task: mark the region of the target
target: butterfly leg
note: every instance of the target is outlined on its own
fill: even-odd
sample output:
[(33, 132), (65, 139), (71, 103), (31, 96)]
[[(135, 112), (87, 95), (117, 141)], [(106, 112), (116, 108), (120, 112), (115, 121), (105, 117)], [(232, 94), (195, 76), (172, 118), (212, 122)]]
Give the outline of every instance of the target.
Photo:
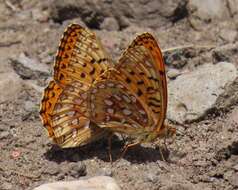
[[(155, 145), (157, 145), (155, 146), (159, 148), (159, 150), (160, 156), (163, 161), (166, 161), (163, 153), (161, 149), (161, 146), (159, 141), (156, 141)], [(167, 151), (167, 148), (165, 145), (166, 149)], [(166, 143), (166, 142), (167, 141), (163, 142)]]
[(126, 139), (124, 135), (122, 134), (121, 133), (121, 137), (124, 144), (126, 143)]
[(119, 159), (123, 158), (125, 154), (129, 148), (137, 145), (141, 143), (142, 142), (137, 142), (129, 144), (128, 144), (124, 146), (123, 150), (119, 158)]
[(168, 151), (167, 142), (166, 143), (167, 136), (165, 136), (164, 141), (164, 146), (166, 150), (167, 151)]
[(159, 150), (160, 154), (161, 157), (164, 162), (166, 161), (164, 157), (163, 152), (161, 150), (161, 146), (159, 146)]
[(112, 147), (111, 149), (112, 145), (112, 142), (111, 144), (112, 138), (112, 136), (115, 134), (111, 133), (110, 133), (108, 137), (108, 150), (109, 160), (111, 164), (112, 162), (112, 151), (111, 153)]

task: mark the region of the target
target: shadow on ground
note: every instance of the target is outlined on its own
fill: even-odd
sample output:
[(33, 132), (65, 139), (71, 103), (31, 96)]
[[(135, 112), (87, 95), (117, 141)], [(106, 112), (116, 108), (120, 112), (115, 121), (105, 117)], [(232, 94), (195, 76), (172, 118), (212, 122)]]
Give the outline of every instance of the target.
[[(91, 159), (95, 157), (105, 162), (109, 162), (109, 154), (107, 140), (104, 139), (103, 141), (97, 142), (81, 147), (63, 149), (55, 145), (54, 145), (44, 153), (45, 158), (50, 161), (54, 161), (60, 163), (65, 161), (72, 162), (82, 161), (87, 159)], [(167, 161), (169, 161), (170, 150), (160, 147), (153, 148), (151, 147), (145, 147), (141, 145), (136, 146), (132, 147), (128, 150), (123, 158), (130, 162), (135, 163), (155, 162), (156, 161), (165, 159)], [(112, 142), (112, 155), (113, 161), (120, 159), (121, 153), (124, 146), (124, 143), (118, 139), (114, 139)], [(159, 148), (164, 156), (161, 156)]]

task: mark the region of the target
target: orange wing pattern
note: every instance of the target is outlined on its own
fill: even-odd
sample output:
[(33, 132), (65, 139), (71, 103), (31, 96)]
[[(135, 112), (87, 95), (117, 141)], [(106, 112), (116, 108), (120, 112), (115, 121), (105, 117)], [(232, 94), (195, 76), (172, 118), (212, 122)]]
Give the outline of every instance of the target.
[(98, 82), (94, 86), (90, 88), (90, 93), (91, 97), (89, 99), (90, 104), (89, 108), (91, 114), (90, 119), (96, 123), (101, 127), (116, 132), (121, 132), (137, 138), (139, 142), (151, 141), (161, 134), (165, 127), (164, 122), (166, 114), (167, 104), (167, 87), (165, 71), (163, 59), (160, 49), (152, 35), (148, 33), (144, 33), (136, 38), (129, 47), (122, 55), (114, 69), (111, 71), (109, 79), (102, 82)]
[(61, 41), (55, 61), (54, 72), (54, 78), (45, 89), (43, 98), (41, 104), (40, 114), (44, 125), (48, 131), (50, 137), (52, 137), (55, 142), (62, 147), (72, 147), (88, 143), (102, 137), (108, 132), (98, 127), (89, 120), (88, 117), (86, 102), (87, 91), (94, 81), (99, 79), (102, 74), (107, 71), (111, 64), (110, 60), (101, 46), (99, 41), (96, 37), (94, 33), (75, 24), (71, 24), (65, 31)]

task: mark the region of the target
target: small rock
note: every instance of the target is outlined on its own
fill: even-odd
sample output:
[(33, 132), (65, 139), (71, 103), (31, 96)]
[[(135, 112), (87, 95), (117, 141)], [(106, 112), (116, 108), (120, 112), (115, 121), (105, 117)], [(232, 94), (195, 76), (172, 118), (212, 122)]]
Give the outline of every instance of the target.
[(4, 132), (0, 132), (0, 140), (8, 138), (10, 134), (8, 131), (2, 131)]
[(231, 170), (230, 170), (224, 173), (224, 179), (229, 180), (233, 175), (235, 173)]
[(57, 190), (61, 189), (68, 190), (108, 190), (120, 190), (120, 188), (119, 186), (113, 178), (105, 176), (97, 176), (91, 178), (78, 180), (76, 181), (70, 181), (68, 182), (62, 181), (54, 183), (44, 184), (34, 189), (35, 190)]
[(119, 29), (119, 25), (117, 21), (114, 17), (107, 17), (107, 19), (106, 17), (100, 26), (101, 29), (104, 29), (110, 31), (118, 31)]
[(108, 176), (112, 177), (113, 176), (113, 172), (112, 172), (111, 168), (107, 168), (105, 167), (101, 169), (98, 173), (99, 176)]
[(58, 180), (63, 180), (65, 178), (65, 174), (61, 173), (55, 178)]
[(233, 16), (238, 13), (238, 1), (236, 0), (228, 0), (227, 3), (228, 3), (227, 7), (229, 7), (230, 14)]
[(42, 93), (44, 89), (45, 88), (38, 85), (36, 80), (25, 80), (25, 84), (29, 87), (40, 93)]
[(202, 19), (214, 18), (218, 18), (220, 19), (225, 18), (229, 16), (228, 9), (227, 9), (225, 1), (221, 0), (190, 0), (189, 3), (189, 7), (196, 7), (194, 8), (198, 11), (195, 12), (198, 17)]
[(1, 72), (0, 79), (0, 103), (7, 101), (12, 100), (19, 95), (20, 91), (21, 93), (23, 83), (19, 76), (13, 71), (12, 72), (2, 73)]
[(173, 79), (174, 79), (180, 75), (180, 71), (177, 69), (169, 69), (169, 71), (167, 73), (168, 78)]
[(159, 178), (157, 174), (150, 172), (148, 173), (147, 173), (145, 177), (145, 181), (155, 183), (159, 180)]
[(33, 9), (32, 12), (32, 16), (33, 20), (39, 21), (40, 22), (44, 22), (48, 21), (49, 17), (49, 15), (48, 11), (44, 11), (39, 9)]
[(234, 125), (238, 126), (238, 108), (235, 108), (230, 115), (228, 119), (228, 120), (227, 124), (230, 125)]
[(39, 54), (39, 58), (42, 63), (45, 64), (50, 64), (54, 62), (54, 56), (51, 55), (56, 53), (49, 51), (51, 50), (46, 50), (44, 51)]
[(169, 97), (168, 113), (168, 119), (175, 121), (179, 123), (190, 122), (202, 118), (208, 110), (214, 107), (217, 99), (224, 91), (224, 86), (231, 83), (235, 80), (238, 75), (237, 71), (234, 65), (230, 63), (226, 62), (221, 62), (216, 64), (209, 64), (198, 67), (195, 71), (178, 76), (175, 80), (170, 81), (168, 88)]
[(120, 161), (116, 163), (117, 168), (118, 167), (131, 166), (131, 162), (128, 161), (124, 159), (120, 159)]
[(28, 68), (33, 71), (37, 71), (45, 73), (47, 73), (48, 75), (49, 71), (49, 67), (46, 65), (44, 65), (40, 63), (36, 60), (28, 57), (23, 53), (21, 53), (18, 59), (18, 62), (22, 64), (23, 66)]
[(236, 52), (237, 52), (238, 46), (238, 42), (234, 43), (229, 43), (225, 45), (221, 46), (218, 47), (213, 50), (212, 53), (213, 63), (215, 63), (224, 61), (228, 62), (235, 63), (237, 67), (238, 62), (237, 64), (237, 62), (238, 56)]
[(238, 165), (237, 163), (234, 167), (233, 165), (233, 170), (234, 168), (237, 172), (238, 170)]
[[(238, 173), (233, 172), (229, 171), (225, 173), (225, 179), (227, 179), (233, 186), (238, 187), (238, 179), (237, 181), (238, 177)], [(230, 174), (227, 174), (228, 173)]]
[(52, 175), (56, 175), (60, 173), (60, 168), (58, 164), (54, 164), (52, 163), (48, 165), (50, 166), (48, 167), (47, 167), (43, 173)]
[(87, 173), (86, 169), (86, 165), (82, 162), (79, 162), (75, 163), (70, 163), (69, 168), (68, 174), (76, 178), (80, 177), (81, 176), (85, 176)]
[(2, 184), (1, 184), (0, 188), (4, 190), (9, 190), (13, 189), (13, 185), (11, 183), (5, 182)]
[(234, 42), (235, 42), (238, 32), (234, 29), (235, 30), (225, 28), (221, 30), (220, 33), (220, 37), (226, 41), (231, 43)]
[(30, 101), (26, 101), (24, 106), (25, 110), (31, 112), (36, 105), (34, 102)]

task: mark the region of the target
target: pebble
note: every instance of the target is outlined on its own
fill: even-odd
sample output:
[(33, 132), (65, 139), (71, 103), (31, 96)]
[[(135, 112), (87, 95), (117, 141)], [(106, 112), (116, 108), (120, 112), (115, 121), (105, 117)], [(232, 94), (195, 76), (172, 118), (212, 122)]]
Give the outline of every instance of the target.
[(108, 176), (112, 177), (113, 176), (113, 172), (111, 168), (103, 167), (105, 168), (100, 169), (98, 173), (99, 176)]
[(47, 167), (43, 173), (52, 175), (56, 175), (60, 173), (60, 168), (58, 164), (50, 163), (48, 167)]
[(168, 78), (173, 79), (174, 79), (180, 75), (180, 73), (178, 69), (169, 69), (169, 71), (167, 73)]
[(118, 22), (117, 21), (114, 17), (108, 17), (104, 19), (104, 20), (100, 26), (101, 29), (104, 29), (110, 31), (118, 31), (120, 27), (119, 26)]
[(73, 177), (77, 178), (81, 176), (85, 176), (87, 173), (86, 169), (86, 165), (82, 162), (78, 162), (74, 163), (70, 163), (68, 170), (68, 174)]
[(34, 59), (28, 57), (25, 53), (21, 53), (18, 59), (18, 62), (23, 65), (23, 66), (28, 68), (33, 71), (36, 71), (48, 74), (50, 69), (49, 68), (47, 65), (41, 63)]
[(185, 74), (178, 76), (175, 80), (171, 80), (168, 86), (168, 95), (169, 93), (168, 102), (168, 111), (167, 116), (169, 120), (175, 121), (178, 123), (191, 122), (195, 120), (201, 119), (208, 111), (214, 107), (217, 100), (219, 96), (225, 92), (224, 87), (225, 85), (230, 84), (235, 80), (238, 75), (237, 70), (234, 65), (228, 62), (220, 62), (216, 64), (206, 64), (199, 67), (195, 70), (190, 72), (186, 72)]
[(8, 131), (4, 131), (0, 132), (0, 140), (8, 138), (10, 134)]
[(234, 168), (237, 172), (238, 170), (238, 164), (237, 164), (233, 166), (233, 170)]
[(12, 190), (13, 189), (13, 185), (11, 183), (5, 182), (2, 184), (1, 184), (0, 188), (4, 190)]
[(30, 101), (25, 101), (24, 106), (25, 110), (29, 112), (31, 112), (34, 108), (36, 105), (34, 102)]
[[(17, 96), (18, 96), (22, 89), (23, 85), (23, 83), (20, 77), (13, 71), (11, 72), (1, 73), (0, 78), (0, 103), (12, 100)], [(10, 87), (15, 87), (13, 88), (8, 88)]]
[(159, 180), (158, 174), (157, 176), (155, 173), (150, 173), (152, 172), (148, 173), (147, 173), (145, 177), (145, 181), (155, 183)]
[(228, 12), (225, 1), (221, 0), (190, 0), (188, 6), (192, 6), (195, 7), (196, 11), (196, 16), (200, 18), (200, 19), (217, 18), (224, 18), (228, 16)]
[(53, 183), (45, 184), (33, 189), (34, 190), (57, 190), (61, 189), (68, 190), (120, 190), (120, 188), (119, 186), (113, 178), (106, 176), (98, 176), (90, 178), (73, 181), (61, 181)]

